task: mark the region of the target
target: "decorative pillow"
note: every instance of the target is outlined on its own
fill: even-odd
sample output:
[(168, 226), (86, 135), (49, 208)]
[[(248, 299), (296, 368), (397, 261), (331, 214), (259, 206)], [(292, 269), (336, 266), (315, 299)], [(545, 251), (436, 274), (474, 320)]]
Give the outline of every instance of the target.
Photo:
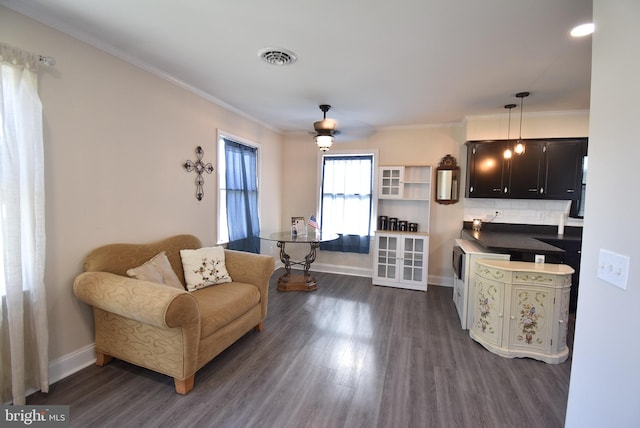
[(232, 280), (225, 266), (225, 256), (223, 247), (207, 247), (194, 250), (180, 250), (187, 289), (189, 291), (193, 291), (213, 285), (223, 283), (231, 282)]
[(133, 278), (163, 284), (184, 290), (183, 286), (179, 279), (173, 270), (167, 257), (165, 251), (161, 251), (161, 252), (145, 263), (138, 267), (127, 270), (127, 275)]

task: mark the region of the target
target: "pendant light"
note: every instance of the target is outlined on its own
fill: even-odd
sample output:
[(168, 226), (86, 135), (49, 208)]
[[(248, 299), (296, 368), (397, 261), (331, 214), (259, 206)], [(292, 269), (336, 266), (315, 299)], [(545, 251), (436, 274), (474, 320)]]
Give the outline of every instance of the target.
[(522, 130), (523, 108), (523, 102), (524, 98), (529, 96), (531, 94), (528, 92), (521, 92), (516, 94), (516, 97), (521, 99), (520, 124), (519, 138), (514, 148), (514, 152), (518, 155), (521, 155), (525, 153), (525, 144), (522, 139)]
[[(511, 115), (511, 111), (515, 106), (516, 108), (516, 104), (508, 104), (504, 106), (504, 108), (509, 110), (508, 123), (508, 140), (510, 140), (510, 131)], [(505, 159), (510, 159), (512, 156), (512, 151), (510, 147), (509, 147), (504, 151), (503, 155)]]

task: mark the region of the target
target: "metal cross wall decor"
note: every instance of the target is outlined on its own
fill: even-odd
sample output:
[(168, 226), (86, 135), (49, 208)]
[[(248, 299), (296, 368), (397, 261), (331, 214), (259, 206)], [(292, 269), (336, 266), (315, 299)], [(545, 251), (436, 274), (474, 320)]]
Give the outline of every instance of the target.
[(202, 174), (204, 172), (211, 174), (214, 170), (214, 169), (211, 163), (204, 164), (202, 160), (204, 153), (203, 149), (199, 145), (195, 151), (197, 156), (197, 160), (195, 163), (189, 160), (184, 163), (184, 168), (189, 172), (195, 170), (197, 174), (196, 181), (195, 179), (196, 187), (196, 197), (199, 201), (202, 200), (204, 194), (203, 189), (204, 180)]

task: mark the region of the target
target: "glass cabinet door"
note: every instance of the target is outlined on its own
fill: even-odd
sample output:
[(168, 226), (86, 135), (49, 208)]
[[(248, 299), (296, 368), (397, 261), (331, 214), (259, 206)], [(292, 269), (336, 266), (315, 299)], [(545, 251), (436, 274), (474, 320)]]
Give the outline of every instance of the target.
[(408, 237), (404, 237), (403, 260), (403, 274), (402, 279), (406, 281), (415, 281), (419, 282), (422, 281), (424, 268), (424, 238)]
[(380, 235), (376, 238), (378, 239), (377, 262), (377, 277), (382, 278), (394, 279), (397, 277), (398, 245), (398, 238), (386, 235)]
[(379, 198), (401, 198), (403, 193), (402, 191), (403, 179), (403, 167), (390, 167), (388, 168), (384, 167), (380, 169), (379, 188)]

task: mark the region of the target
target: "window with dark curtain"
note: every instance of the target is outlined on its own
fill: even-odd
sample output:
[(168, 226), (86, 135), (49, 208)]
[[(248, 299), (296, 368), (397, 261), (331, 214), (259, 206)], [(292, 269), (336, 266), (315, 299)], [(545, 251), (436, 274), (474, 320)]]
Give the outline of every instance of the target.
[(225, 166), (227, 221), (229, 237), (228, 248), (230, 249), (256, 253), (260, 253), (260, 243), (259, 236), (260, 230), (258, 212), (257, 159), (257, 148), (238, 143), (225, 138)]
[(373, 155), (328, 155), (323, 157), (321, 209), (320, 221), (323, 232), (337, 233), (339, 237), (337, 240), (321, 243), (321, 250), (361, 253), (365, 254), (369, 253), (371, 223)]

